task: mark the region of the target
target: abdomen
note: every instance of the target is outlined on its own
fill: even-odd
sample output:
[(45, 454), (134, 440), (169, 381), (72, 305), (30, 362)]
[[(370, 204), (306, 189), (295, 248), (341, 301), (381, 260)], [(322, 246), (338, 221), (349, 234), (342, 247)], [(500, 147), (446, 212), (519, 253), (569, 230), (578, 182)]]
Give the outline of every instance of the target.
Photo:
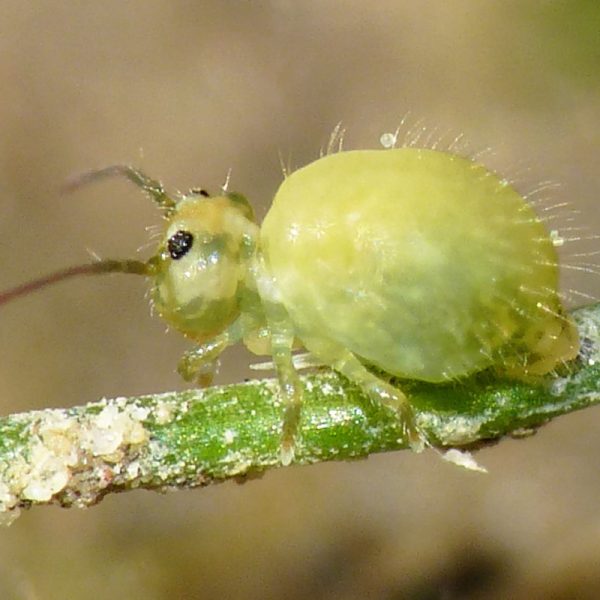
[(468, 160), (447, 153), (414, 149), (345, 152), (325, 157), (292, 174), (284, 181), (263, 224), (261, 242), (267, 265), (276, 278), (283, 302), (307, 348), (317, 354), (331, 342), (344, 346), (363, 359), (396, 376), (433, 381), (453, 379), (487, 367), (516, 352), (527, 352), (525, 339), (534, 339), (561, 310), (557, 292), (557, 264), (555, 252), (546, 230), (520, 195), (488, 170)]

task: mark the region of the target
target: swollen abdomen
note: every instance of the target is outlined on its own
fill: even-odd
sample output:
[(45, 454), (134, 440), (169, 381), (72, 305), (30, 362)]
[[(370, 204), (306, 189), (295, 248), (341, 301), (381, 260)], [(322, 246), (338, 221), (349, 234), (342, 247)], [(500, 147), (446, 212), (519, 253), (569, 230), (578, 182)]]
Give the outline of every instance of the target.
[(346, 152), (326, 157), (292, 174), (282, 185), (262, 228), (262, 242), (267, 264), (276, 278), (284, 303), (301, 337), (307, 339), (317, 352), (331, 340), (394, 375), (431, 381), (459, 378), (504, 360), (529, 351), (526, 339), (539, 339), (539, 332), (562, 315), (557, 293), (558, 273), (555, 251), (546, 230), (520, 195), (484, 168), (454, 155), (426, 150), (401, 149), (397, 150)]

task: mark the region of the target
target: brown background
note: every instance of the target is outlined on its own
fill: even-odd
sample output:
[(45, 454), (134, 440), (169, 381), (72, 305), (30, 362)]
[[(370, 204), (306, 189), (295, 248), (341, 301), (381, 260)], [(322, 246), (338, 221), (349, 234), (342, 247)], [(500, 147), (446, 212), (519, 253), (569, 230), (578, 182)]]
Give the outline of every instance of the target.
[[(568, 201), (592, 232), (600, 232), (598, 204), (600, 140), (600, 8), (595, 0), (477, 2), (465, 0), (393, 1), (335, 0), (223, 1), (156, 0), (55, 2), (4, 0), (0, 6), (0, 247), (2, 288), (88, 258), (87, 248), (103, 256), (132, 256), (147, 242), (146, 226), (160, 222), (150, 202), (125, 182), (107, 182), (65, 198), (56, 189), (69, 174), (116, 162), (135, 163), (176, 189), (200, 185), (216, 191), (231, 167), (233, 188), (246, 193), (263, 215), (281, 179), (279, 154), (298, 167), (315, 158), (337, 121), (347, 126), (346, 148), (377, 147), (380, 133), (394, 130), (406, 112), (413, 127), (420, 121), (451, 136), (463, 132), (474, 150), (492, 147), (492, 165), (518, 177), (527, 190), (548, 178), (561, 183), (549, 203)], [(389, 454), (358, 463), (282, 469), (254, 482), (163, 496), (142, 492), (110, 497), (88, 512), (43, 508), (26, 513), (9, 529), (0, 532), (0, 597), (7, 599), (123, 598), (324, 598), (596, 598), (600, 593), (600, 475), (598, 468), (600, 413), (594, 409), (562, 418), (526, 441), (507, 441), (478, 455), (491, 474), (466, 473), (433, 455)], [(69, 282), (0, 310), (0, 371), (2, 412), (78, 404), (105, 396), (128, 395), (182, 388), (173, 367), (186, 342), (149, 316), (143, 280), (118, 276)], [(219, 382), (236, 381), (247, 374), (248, 355), (238, 349), (225, 356)], [(565, 280), (565, 287), (600, 295), (599, 277), (582, 272)], [(573, 246), (572, 252), (597, 248), (599, 242)]]

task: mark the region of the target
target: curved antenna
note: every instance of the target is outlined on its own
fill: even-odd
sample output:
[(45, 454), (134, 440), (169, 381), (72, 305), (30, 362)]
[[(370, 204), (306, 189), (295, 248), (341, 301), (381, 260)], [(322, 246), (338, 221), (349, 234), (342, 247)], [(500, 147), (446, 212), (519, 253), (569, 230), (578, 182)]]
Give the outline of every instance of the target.
[(71, 192), (81, 187), (105, 178), (123, 176), (140, 188), (145, 192), (157, 203), (159, 207), (165, 210), (165, 214), (168, 216), (173, 212), (176, 206), (176, 201), (171, 198), (166, 192), (161, 182), (153, 179), (149, 177), (134, 167), (126, 165), (112, 165), (107, 167), (82, 173), (71, 177), (67, 179), (62, 189), (66, 192)]
[(116, 260), (108, 259), (92, 263), (77, 265), (51, 273), (45, 276), (15, 287), (9, 290), (0, 293), (0, 306), (21, 297), (64, 280), (83, 275), (91, 275), (111, 273), (138, 274), (148, 276), (153, 274), (152, 262), (148, 263), (136, 260)]

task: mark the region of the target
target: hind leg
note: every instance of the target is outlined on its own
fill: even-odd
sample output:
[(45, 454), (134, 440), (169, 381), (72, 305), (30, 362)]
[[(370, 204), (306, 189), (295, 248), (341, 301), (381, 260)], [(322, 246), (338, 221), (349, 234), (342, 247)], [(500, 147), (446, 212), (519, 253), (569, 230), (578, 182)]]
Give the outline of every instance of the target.
[(560, 315), (543, 323), (543, 327), (536, 328), (529, 332), (528, 336), (523, 339), (523, 347), (520, 353), (515, 356), (509, 356), (504, 359), (503, 363), (498, 369), (501, 374), (527, 381), (528, 379), (543, 376), (553, 371), (556, 367), (575, 359), (579, 353), (580, 347), (580, 341), (578, 332), (574, 322), (569, 316)]
[(378, 377), (369, 371), (351, 351), (341, 347), (336, 348), (328, 348), (328, 354), (331, 359), (327, 361), (332, 367), (353, 382), (360, 386), (374, 404), (381, 404), (394, 411), (397, 415), (403, 432), (403, 436), (413, 451), (421, 452), (427, 444), (427, 440), (417, 426), (413, 409), (407, 396), (398, 388)]

